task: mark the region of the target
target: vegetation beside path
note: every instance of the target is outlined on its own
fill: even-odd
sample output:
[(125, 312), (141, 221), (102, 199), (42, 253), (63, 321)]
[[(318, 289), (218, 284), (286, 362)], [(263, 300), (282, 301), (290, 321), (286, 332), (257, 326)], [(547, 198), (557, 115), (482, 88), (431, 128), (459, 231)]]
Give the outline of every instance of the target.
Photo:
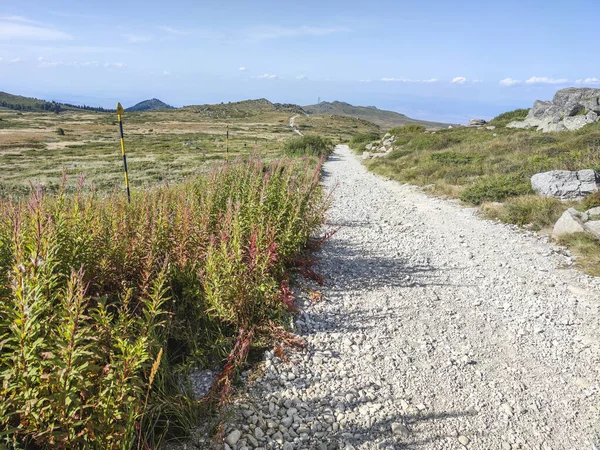
[(117, 449), (154, 448), (162, 441), (187, 433), (197, 422), (201, 407), (186, 387), (186, 374), (191, 367), (220, 367), (227, 362), (211, 397), (217, 400), (228, 391), (237, 368), (253, 344), (268, 345), (287, 336), (283, 327), (294, 307), (288, 283), (291, 270), (312, 234), (322, 224), (324, 209), (319, 183), (321, 164), (314, 156), (265, 162), (257, 158), (221, 165), (210, 173), (170, 187), (160, 186), (134, 194), (130, 205), (122, 195), (99, 196), (81, 189), (72, 196), (60, 190), (57, 196), (44, 195), (39, 187), (27, 198), (0, 201), (0, 447), (38, 449), (71, 448)]

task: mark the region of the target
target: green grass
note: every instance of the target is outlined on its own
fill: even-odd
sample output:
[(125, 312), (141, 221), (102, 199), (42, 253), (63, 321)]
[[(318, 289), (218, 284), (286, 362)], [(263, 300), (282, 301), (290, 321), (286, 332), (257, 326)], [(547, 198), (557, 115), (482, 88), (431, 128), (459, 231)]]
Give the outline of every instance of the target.
[(518, 109), (506, 112), (499, 115), (490, 121), (488, 125), (499, 126), (504, 126), (513, 121), (520, 120), (524, 120), (529, 113), (530, 109)]

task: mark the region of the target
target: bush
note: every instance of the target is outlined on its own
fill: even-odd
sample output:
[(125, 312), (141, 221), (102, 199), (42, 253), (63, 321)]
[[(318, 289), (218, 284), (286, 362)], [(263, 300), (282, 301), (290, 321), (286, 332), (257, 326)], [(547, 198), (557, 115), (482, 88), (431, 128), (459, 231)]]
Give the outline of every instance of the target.
[[(286, 290), (287, 268), (305, 245), (311, 233), (322, 224), (323, 213), (319, 183), (320, 167), (306, 160), (277, 161), (267, 165), (257, 160), (226, 165), (207, 176), (173, 187), (164, 186), (133, 196), (129, 205), (120, 193), (106, 198), (80, 193), (68, 198), (62, 191), (56, 198), (44, 197), (40, 188), (25, 202), (0, 201), (0, 416), (0, 431), (4, 442), (18, 448), (154, 448), (153, 440), (186, 424), (164, 410), (193, 410), (192, 402), (181, 393), (176, 375), (190, 365), (212, 366), (230, 353), (231, 370), (245, 357), (254, 337), (264, 343), (272, 342), (270, 333), (287, 318), (291, 304)], [(231, 380), (226, 377), (222, 378), (224, 389)]]
[(567, 207), (564, 203), (557, 199), (549, 197), (545, 197), (534, 195), (526, 195), (507, 199), (505, 203), (499, 208), (490, 208), (487, 204), (483, 209), (486, 214), (507, 223), (516, 224), (522, 226), (531, 224), (534, 229), (538, 230), (546, 227), (553, 226)]
[(63, 129), (58, 127), (56, 131), (57, 135), (61, 136), (65, 135), (65, 133)]
[(315, 156), (321, 158), (329, 156), (333, 151), (334, 147), (332, 141), (318, 135), (305, 135), (288, 139), (284, 145), (284, 154), (291, 156), (297, 156), (306, 155)]
[(592, 208), (600, 206), (600, 191), (597, 191), (587, 196), (582, 200), (581, 204), (581, 208), (584, 212), (585, 211)]
[(351, 139), (349, 145), (353, 148), (361, 144), (367, 144), (380, 139), (379, 133), (373, 132), (368, 132), (366, 133), (359, 133), (354, 135)]
[(460, 143), (462, 139), (460, 137), (448, 132), (442, 132), (434, 134), (423, 134), (415, 137), (406, 145), (409, 147), (416, 150), (428, 150), (432, 151), (441, 150), (456, 144)]
[(504, 126), (509, 123), (516, 120), (524, 120), (529, 113), (530, 109), (514, 109), (516, 110), (509, 111), (501, 114), (492, 119), (489, 124), (497, 126)]
[(460, 197), (462, 201), (478, 205), (485, 201), (498, 202), (504, 201), (507, 197), (530, 194), (533, 192), (531, 188), (529, 180), (524, 179), (516, 176), (481, 176), (475, 183), (464, 190)]
[(413, 134), (422, 133), (426, 130), (426, 126), (415, 124), (409, 124), (390, 129), (388, 132), (392, 135), (396, 136), (400, 136), (408, 134)]

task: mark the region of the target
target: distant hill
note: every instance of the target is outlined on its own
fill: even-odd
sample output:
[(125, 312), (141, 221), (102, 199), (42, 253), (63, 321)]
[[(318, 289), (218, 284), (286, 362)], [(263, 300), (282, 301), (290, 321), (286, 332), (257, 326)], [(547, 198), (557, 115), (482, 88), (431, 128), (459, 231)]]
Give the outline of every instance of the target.
[(289, 104), (273, 103), (266, 99), (262, 98), (260, 99), (216, 104), (194, 105), (185, 107), (205, 117), (222, 118), (237, 118), (250, 117), (267, 112), (282, 112), (294, 114), (307, 114), (301, 107), (294, 104)]
[(114, 111), (109, 109), (105, 109), (100, 107), (92, 107), (84, 105), (74, 105), (66, 103), (62, 103), (53, 101), (48, 101), (35, 98), (16, 95), (4, 92), (0, 92), (0, 107), (20, 111), (45, 111), (50, 112), (77, 111), (97, 111), (101, 112)]
[(402, 125), (413, 124), (419, 124), (427, 127), (446, 128), (448, 124), (418, 120), (396, 112), (379, 109), (373, 106), (354, 106), (344, 102), (335, 101), (333, 102), (322, 102), (318, 104), (302, 107), (310, 114), (325, 114), (347, 116), (355, 117), (369, 121), (376, 124), (385, 129), (387, 129)]
[(158, 99), (154, 98), (153, 99), (147, 100), (140, 102), (133, 106), (125, 109), (125, 111), (129, 112), (150, 111), (155, 111), (175, 109), (174, 107), (167, 104)]

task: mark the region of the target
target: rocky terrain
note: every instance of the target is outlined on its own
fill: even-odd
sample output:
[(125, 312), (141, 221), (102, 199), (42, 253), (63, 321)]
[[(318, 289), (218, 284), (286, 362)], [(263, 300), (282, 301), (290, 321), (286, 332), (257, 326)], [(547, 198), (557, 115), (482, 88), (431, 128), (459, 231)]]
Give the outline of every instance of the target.
[(248, 391), (234, 402), (224, 429), (224, 442), (217, 446), (222, 449), (506, 449), (600, 449), (599, 383), (600, 379), (600, 281), (570, 268), (574, 260), (566, 251), (527, 231), (480, 219), (474, 209), (466, 209), (450, 201), (426, 197), (419, 189), (380, 178), (364, 169), (346, 146), (339, 146), (325, 168), (325, 187), (335, 190), (329, 216), (329, 230), (340, 229), (321, 249), (319, 271), (327, 278), (322, 300), (313, 304), (307, 298), (294, 326), (309, 344), (304, 352), (291, 352), (283, 359), (267, 351), (262, 371), (249, 385)]
[(587, 124), (600, 121), (600, 89), (586, 88), (568, 88), (557, 91), (552, 101), (536, 101), (524, 121), (513, 121), (506, 126), (512, 128), (536, 128), (540, 131), (548, 132), (553, 131), (576, 130), (581, 128)]

